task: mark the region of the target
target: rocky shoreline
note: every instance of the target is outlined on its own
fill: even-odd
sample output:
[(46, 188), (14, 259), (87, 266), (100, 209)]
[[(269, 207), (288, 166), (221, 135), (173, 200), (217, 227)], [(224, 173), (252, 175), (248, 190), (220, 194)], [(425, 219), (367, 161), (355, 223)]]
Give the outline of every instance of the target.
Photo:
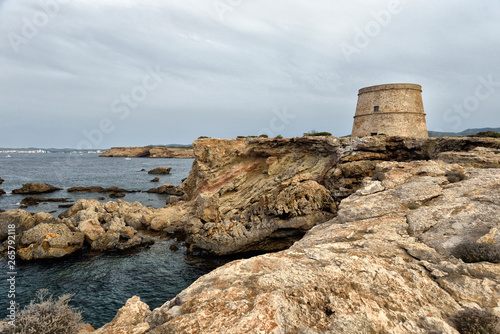
[(100, 157), (121, 157), (125, 158), (130, 157), (137, 157), (160, 158), (182, 158), (180, 159), (194, 158), (195, 157), (192, 149), (188, 147), (165, 147), (159, 146), (157, 147), (113, 147), (107, 151), (101, 154)]
[(462, 308), (475, 307), (500, 315), (500, 265), (487, 262), (465, 263), (452, 255), (452, 248), (464, 241), (485, 243), (497, 247), (500, 243), (500, 203), (498, 198), (500, 183), (500, 140), (487, 138), (440, 138), (418, 139), (378, 136), (362, 138), (308, 137), (282, 139), (200, 139), (193, 143), (195, 159), (191, 173), (183, 184), (184, 195), (162, 209), (147, 208), (138, 203), (79, 201), (59, 219), (46, 214), (31, 215), (17, 209), (0, 214), (0, 224), (6, 224), (6, 218), (15, 216), (19, 234), (18, 256), (26, 260), (66, 256), (86, 245), (96, 252), (136, 247), (153, 241), (147, 237), (147, 231), (185, 234), (189, 250), (200, 250), (219, 255), (258, 250), (275, 251), (287, 248), (292, 244), (276, 241), (304, 237), (287, 250), (230, 263), (204, 276), (162, 307), (152, 311), (136, 297), (130, 299), (114, 320), (95, 333), (133, 332), (138, 333), (189, 333), (250, 332), (281, 333), (296, 332), (369, 333), (457, 333), (447, 319)]

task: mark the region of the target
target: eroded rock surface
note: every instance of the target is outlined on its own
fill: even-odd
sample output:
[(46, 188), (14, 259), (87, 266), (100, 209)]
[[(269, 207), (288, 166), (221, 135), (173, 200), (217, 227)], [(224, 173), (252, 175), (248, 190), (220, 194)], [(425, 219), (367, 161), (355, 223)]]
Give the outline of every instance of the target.
[[(340, 203), (337, 217), (314, 227), (288, 250), (229, 263), (200, 278), (175, 298), (149, 313), (145, 312), (135, 322), (143, 324), (141, 333), (383, 333), (458, 333), (448, 319), (463, 308), (481, 308), (500, 316), (500, 265), (487, 262), (466, 263), (449, 254), (452, 246), (464, 240), (479, 242), (495, 242), (500, 224), (500, 204), (499, 200), (500, 168), (485, 169), (465, 168), (459, 165), (433, 161), (418, 161), (409, 163), (385, 162), (375, 165), (378, 180), (368, 177), (363, 179), (361, 188)], [(465, 176), (461, 181), (450, 182), (449, 177), (461, 173)], [(216, 218), (218, 212), (207, 210), (204, 215)], [(120, 323), (113, 322), (116, 329)], [(114, 333), (104, 330), (99, 333)]]

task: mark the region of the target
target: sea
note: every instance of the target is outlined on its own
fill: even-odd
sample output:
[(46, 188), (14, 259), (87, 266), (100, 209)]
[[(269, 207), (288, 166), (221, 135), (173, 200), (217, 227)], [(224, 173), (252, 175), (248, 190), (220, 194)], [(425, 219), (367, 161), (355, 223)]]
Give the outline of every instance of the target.
[[(108, 253), (92, 256), (83, 253), (69, 258), (31, 262), (16, 261), (15, 275), (15, 302), (22, 308), (33, 300), (40, 289), (47, 289), (55, 298), (65, 294), (72, 294), (70, 304), (82, 311), (83, 320), (97, 328), (112, 320), (118, 310), (131, 296), (138, 296), (153, 309), (170, 300), (201, 276), (233, 259), (191, 254), (187, 252), (183, 240), (166, 239), (130, 253)], [(165, 184), (179, 185), (189, 174), (194, 159), (108, 158), (100, 157), (96, 154), (45, 153), (44, 154), (0, 154), (0, 178), (6, 180), (0, 186), (8, 194), (0, 196), (0, 210), (18, 209), (25, 195), (15, 195), (10, 192), (28, 182), (46, 183), (64, 189), (53, 193), (36, 195), (47, 198), (65, 198), (68, 203), (49, 203), (25, 208), (30, 212), (48, 212), (55, 216), (66, 210), (58, 205), (73, 203), (81, 198), (98, 200), (102, 202), (110, 201), (109, 194), (89, 193), (68, 193), (66, 189), (76, 186), (92, 186), (113, 187), (143, 191)], [(7, 297), (9, 286), (10, 271), (6, 258), (0, 258), (0, 320), (8, 315), (7, 308), (11, 299)], [(142, 192), (126, 193), (124, 200), (130, 202), (138, 201), (144, 205), (159, 208), (165, 206), (166, 196)], [(173, 167), (169, 175), (151, 175), (146, 172), (157, 167)], [(157, 184), (149, 181), (155, 177), (161, 178)]]

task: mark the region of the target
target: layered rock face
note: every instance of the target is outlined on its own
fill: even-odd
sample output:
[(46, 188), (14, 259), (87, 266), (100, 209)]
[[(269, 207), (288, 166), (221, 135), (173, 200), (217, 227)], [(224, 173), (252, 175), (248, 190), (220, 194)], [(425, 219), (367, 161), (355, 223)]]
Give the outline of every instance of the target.
[(500, 317), (500, 265), (487, 262), (465, 263), (451, 254), (453, 247), (465, 241), (500, 245), (500, 196), (500, 168), (477, 169), (438, 161), (418, 161), (414, 162), (382, 162), (375, 165), (373, 170), (375, 177), (364, 178), (358, 190), (340, 203), (336, 217), (313, 228), (288, 250), (232, 262), (202, 277), (172, 300), (152, 311), (136, 297), (130, 300), (111, 323), (100, 329), (97, 333), (118, 333), (137, 326), (135, 333), (389, 333), (457, 333), (449, 318), (464, 308), (482, 308)]
[(102, 157), (139, 157), (162, 158), (194, 158), (193, 150), (189, 148), (179, 148), (175, 147), (171, 148), (163, 147), (114, 147), (109, 150), (105, 152), (100, 155)]
[(330, 137), (310, 138), (229, 140), (209, 139), (197, 140), (193, 145), (196, 158), (191, 173), (183, 185), (189, 200), (184, 206), (191, 216), (187, 221), (185, 231), (188, 236), (187, 241), (193, 249), (200, 248), (216, 254), (224, 254), (257, 249), (272, 249), (274, 238), (289, 235), (299, 235), (319, 223), (327, 221), (336, 215), (338, 205), (342, 199), (352, 194), (361, 186), (363, 178), (376, 175), (376, 164), (386, 160), (399, 161), (437, 159), (455, 162), (461, 154), (471, 156), (463, 165), (481, 167), (499, 167), (500, 140), (473, 138), (445, 138), (415, 139), (379, 136), (350, 139)]

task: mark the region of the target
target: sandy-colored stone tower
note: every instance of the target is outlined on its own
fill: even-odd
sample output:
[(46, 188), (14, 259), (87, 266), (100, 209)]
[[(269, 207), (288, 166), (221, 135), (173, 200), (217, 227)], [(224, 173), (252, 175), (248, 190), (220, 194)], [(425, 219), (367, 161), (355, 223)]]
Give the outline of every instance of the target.
[(427, 138), (428, 135), (422, 98), (422, 86), (415, 84), (401, 83), (380, 85), (363, 88), (359, 90), (357, 106), (352, 133), (352, 137), (358, 137), (382, 134), (390, 136), (396, 136), (420, 138)]

